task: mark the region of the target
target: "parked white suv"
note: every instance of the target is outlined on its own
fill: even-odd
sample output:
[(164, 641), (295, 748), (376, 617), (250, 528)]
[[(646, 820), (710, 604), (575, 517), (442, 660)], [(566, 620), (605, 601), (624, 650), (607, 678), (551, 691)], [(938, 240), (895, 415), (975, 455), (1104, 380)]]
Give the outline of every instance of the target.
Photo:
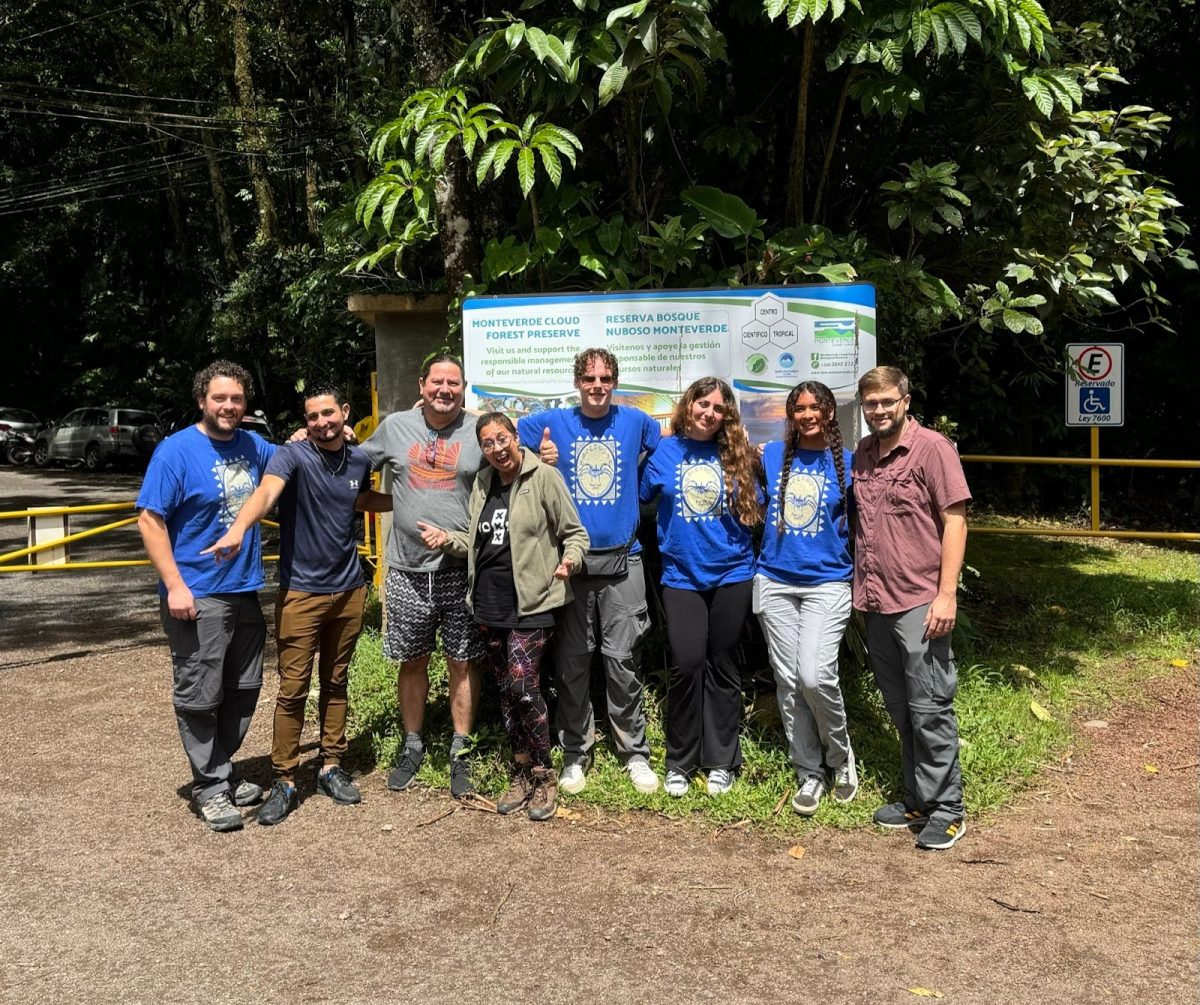
[(97, 470), (109, 463), (124, 461), (144, 465), (163, 438), (162, 426), (156, 413), (140, 409), (116, 407), (99, 408), (87, 407), (74, 410), (39, 434), (34, 446), (33, 460), (39, 467), (58, 462), (81, 462), (87, 470)]

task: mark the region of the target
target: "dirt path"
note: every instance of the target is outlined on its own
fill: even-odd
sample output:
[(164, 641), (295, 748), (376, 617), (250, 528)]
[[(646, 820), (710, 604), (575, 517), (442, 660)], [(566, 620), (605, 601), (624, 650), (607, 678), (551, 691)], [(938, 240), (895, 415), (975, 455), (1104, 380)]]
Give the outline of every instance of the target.
[[(379, 773), (361, 778), (365, 803), (345, 809), (313, 797), (284, 826), (216, 836), (205, 831), (182, 798), (188, 776), (170, 712), (166, 649), (150, 642), (133, 648), (102, 640), (41, 663), (29, 649), (0, 655), (0, 706), (5, 710), (0, 778), (0, 999), (6, 1002), (432, 1002), (753, 1001), (916, 1002), (911, 987), (935, 990), (948, 1002), (1190, 1001), (1197, 983), (1197, 685), (1194, 671), (1179, 671), (1141, 709), (1111, 709), (1094, 749), (1044, 776), (1044, 788), (995, 818), (972, 820), (970, 834), (948, 854), (918, 853), (905, 835), (811, 829), (799, 862), (779, 842), (645, 814), (616, 818), (594, 815), (542, 825), (465, 810), (434, 820), (453, 805), (443, 792), (389, 794)], [(268, 686), (246, 747), (245, 775), (266, 781), (272, 690)]]

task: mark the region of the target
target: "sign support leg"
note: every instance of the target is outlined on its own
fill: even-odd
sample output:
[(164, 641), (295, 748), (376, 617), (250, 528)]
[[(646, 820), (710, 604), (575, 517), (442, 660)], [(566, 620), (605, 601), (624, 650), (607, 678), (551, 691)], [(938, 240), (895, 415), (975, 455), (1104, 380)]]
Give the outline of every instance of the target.
[[(1091, 529), (1095, 531), (1100, 529), (1100, 466), (1093, 463), (1090, 467)], [(1090, 455), (1092, 460), (1100, 459), (1099, 438), (1099, 426), (1090, 426)]]

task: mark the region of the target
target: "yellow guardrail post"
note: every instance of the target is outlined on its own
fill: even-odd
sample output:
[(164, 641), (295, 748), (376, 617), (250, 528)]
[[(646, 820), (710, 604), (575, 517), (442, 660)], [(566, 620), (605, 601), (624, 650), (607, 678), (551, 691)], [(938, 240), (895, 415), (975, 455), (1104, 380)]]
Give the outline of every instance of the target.
[[(1090, 470), (1091, 530), (1100, 531), (1100, 465), (1093, 463)], [(1099, 460), (1100, 456), (1099, 439), (1099, 426), (1090, 426), (1090, 454), (1093, 461)]]

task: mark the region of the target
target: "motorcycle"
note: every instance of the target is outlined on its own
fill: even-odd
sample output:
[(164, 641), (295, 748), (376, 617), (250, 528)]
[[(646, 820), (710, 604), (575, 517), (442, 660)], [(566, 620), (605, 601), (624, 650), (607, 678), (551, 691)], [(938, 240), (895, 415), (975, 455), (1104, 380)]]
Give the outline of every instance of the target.
[(21, 466), (32, 463), (35, 441), (35, 437), (30, 433), (13, 430), (8, 433), (4, 446), (5, 458), (10, 465)]

